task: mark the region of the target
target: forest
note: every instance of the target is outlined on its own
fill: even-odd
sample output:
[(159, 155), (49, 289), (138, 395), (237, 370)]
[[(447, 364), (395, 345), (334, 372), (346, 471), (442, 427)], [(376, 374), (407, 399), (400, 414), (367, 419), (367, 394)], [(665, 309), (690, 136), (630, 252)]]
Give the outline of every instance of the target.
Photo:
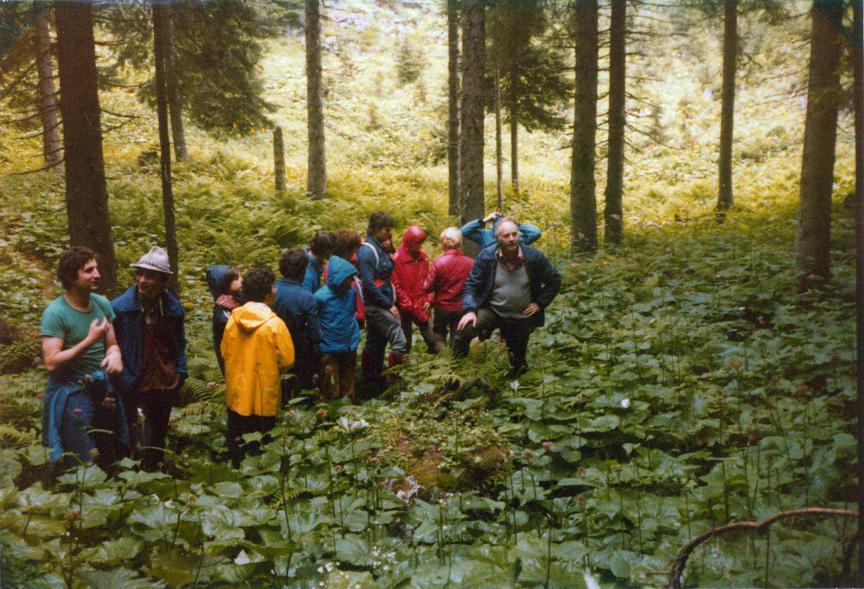
[[(864, 227), (864, 76), (861, 0), (132, 0), (119, 2), (17, 0), (0, 2), (0, 577), (1, 588), (357, 587), (708, 587), (861, 586), (864, 572), (859, 501), (861, 314), (861, 232)], [(226, 448), (226, 382), (214, 349), (208, 266), (279, 269), (282, 251), (308, 247), (318, 231), (348, 229), (364, 235), (375, 211), (392, 215), (394, 247), (411, 225), (424, 228), (429, 260), (443, 254), (441, 232), (498, 211), (543, 232), (534, 245), (561, 275), (561, 287), (529, 341), (526, 372), (507, 372), (510, 335), (474, 342), (466, 358), (447, 349), (431, 354), (417, 333), (409, 356), (384, 371), (382, 391), (332, 399), (313, 389), (297, 390), (279, 406), (272, 429), (242, 437), (261, 449), (233, 467)], [(95, 251), (101, 276), (96, 292), (112, 300), (140, 281), (141, 256), (157, 245), (167, 250), (167, 288), (183, 304), (187, 370), (170, 413), (162, 468), (146, 468), (137, 452), (106, 465), (84, 460), (60, 469), (42, 440), (47, 416), (44, 310), (68, 288), (57, 266), (70, 245)], [(367, 384), (356, 361), (360, 393)]]

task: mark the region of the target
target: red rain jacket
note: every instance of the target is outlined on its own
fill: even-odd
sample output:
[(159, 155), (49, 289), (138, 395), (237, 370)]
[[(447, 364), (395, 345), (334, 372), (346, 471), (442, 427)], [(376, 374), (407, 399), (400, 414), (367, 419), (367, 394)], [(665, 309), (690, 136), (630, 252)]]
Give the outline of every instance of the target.
[(390, 279), (396, 292), (396, 305), (402, 315), (406, 313), (414, 320), (425, 323), (429, 318), (428, 312), (424, 311), (424, 305), (428, 298), (423, 288), (424, 282), (429, 271), (429, 260), (427, 254), (421, 250), (416, 250), (416, 256), (409, 250), (403, 242), (394, 256), (394, 269)]
[(462, 296), (465, 283), (473, 267), (474, 261), (460, 249), (450, 249), (434, 260), (424, 284), (424, 289), (433, 307), (442, 311), (460, 311), (462, 307)]

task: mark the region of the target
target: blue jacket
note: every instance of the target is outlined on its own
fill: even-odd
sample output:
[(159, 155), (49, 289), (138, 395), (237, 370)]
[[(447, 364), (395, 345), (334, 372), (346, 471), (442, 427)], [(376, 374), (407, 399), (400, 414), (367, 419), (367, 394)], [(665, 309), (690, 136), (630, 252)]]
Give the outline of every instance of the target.
[[(82, 379), (77, 377), (66, 380), (59, 380), (50, 375), (45, 392), (44, 406), (42, 424), (42, 442), (44, 446), (51, 449), (49, 456), (51, 462), (57, 462), (65, 451), (62, 444), (62, 433), (64, 411), (68, 398), (84, 389), (86, 385)], [(119, 401), (116, 405), (115, 419), (113, 425), (120, 445), (126, 448), (130, 448), (130, 437), (123, 403)], [(91, 373), (90, 377), (96, 383), (105, 382), (106, 388), (106, 396), (111, 396), (113, 392), (107, 374), (102, 370)]]
[(298, 354), (298, 360), (304, 360), (299, 357), (301, 352), (314, 350), (321, 340), (318, 304), (314, 295), (298, 282), (287, 278), (283, 278), (276, 283), (276, 299), (272, 309), (286, 323)]
[(324, 264), (318, 259), (313, 257), (307, 249), (307, 257), (309, 261), (306, 270), (302, 284), (303, 288), (314, 294), (321, 286), (321, 277), (324, 271)]
[(214, 303), (220, 295), (220, 289), (222, 281), (230, 266), (226, 265), (211, 265), (206, 270), (206, 278), (210, 292), (214, 302), (212, 322), (213, 342), (215, 352), (218, 364), (223, 375), (224, 375), (224, 362), (221, 353), (221, 343), (228, 320), (232, 311)]
[(357, 252), (357, 264), (361, 281), (365, 304), (390, 309), (395, 303), (395, 293), (390, 280), (394, 265), (392, 258), (379, 242), (371, 236), (367, 236), (364, 243)]
[[(484, 248), (497, 242), (494, 232), (497, 224), (506, 217), (500, 216), (493, 221), (491, 230), (484, 228), (484, 224), (482, 219), (476, 219), (469, 222), (462, 226), (460, 230), (464, 238), (475, 242)], [(523, 245), (529, 245), (535, 242), (541, 237), (542, 233), (538, 227), (529, 224), (523, 223), (518, 225), (520, 236), (520, 240)]]
[(344, 293), (338, 294), (338, 286), (348, 278), (354, 276), (357, 271), (351, 263), (337, 256), (332, 256), (330, 260), (326, 285), (315, 293), (320, 315), (322, 336), (320, 346), (321, 354), (357, 351), (360, 339), (360, 330), (355, 315), (355, 291), (350, 285)]
[[(528, 276), (532, 302), (536, 303), (541, 309), (537, 316), (538, 325), (543, 325), (545, 321), (544, 309), (550, 304), (560, 290), (561, 276), (543, 253), (523, 244), (521, 247)], [(485, 247), (478, 255), (473, 268), (466, 281), (463, 293), (463, 310), (475, 312), (489, 301), (494, 285), (499, 247)]]
[[(116, 379), (117, 386), (124, 395), (136, 394), (143, 363), (144, 322), (142, 309), (139, 301), (137, 287), (133, 285), (111, 303), (116, 316), (113, 324), (123, 360), (123, 369)], [(182, 382), (188, 375), (185, 351), (186, 343), (184, 325), (184, 311), (179, 301), (173, 294), (166, 290), (160, 296), (160, 303), (167, 322), (175, 364), (175, 369)]]

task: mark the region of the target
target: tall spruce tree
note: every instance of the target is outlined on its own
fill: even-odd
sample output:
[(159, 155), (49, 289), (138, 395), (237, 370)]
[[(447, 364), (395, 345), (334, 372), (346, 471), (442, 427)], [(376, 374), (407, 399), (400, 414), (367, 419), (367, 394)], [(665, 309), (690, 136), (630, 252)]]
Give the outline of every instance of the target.
[(499, 0), (490, 6), (488, 25), (490, 74), (487, 79), (487, 109), (493, 113), (496, 108), (496, 99), (500, 91), (504, 119), (510, 130), (511, 185), (514, 192), (519, 193), (519, 125), (529, 131), (537, 129), (564, 129), (565, 119), (561, 114), (561, 107), (570, 96), (571, 88), (565, 76), (566, 67), (560, 53), (553, 44), (544, 42), (543, 36), (549, 25), (545, 10), (545, 3), (541, 0)]
[(448, 174), (448, 214), (457, 217), (460, 213), (460, 121), (459, 100), (460, 84), (459, 73), (460, 9), (460, 0), (446, 0), (446, 6), (448, 30)]
[(604, 227), (605, 243), (610, 244), (620, 244), (623, 231), (623, 206), (624, 160), (626, 114), (626, 0), (611, 0), (609, 76), (609, 113), (607, 169), (607, 181), (605, 194)]
[(806, 287), (815, 282), (827, 280), (830, 276), (830, 241), (831, 207), (838, 113), (842, 98), (839, 80), (839, 69), (842, 46), (842, 31), (844, 3), (836, 0), (814, 0), (811, 12), (812, 25), (808, 88), (800, 189), (800, 202), (795, 247), (796, 265), (801, 278), (801, 286)]
[(597, 218), (595, 173), (595, 150), (596, 146), (598, 67), (598, 0), (581, 0), (573, 4), (573, 36), (575, 44), (575, 84), (570, 196), (571, 200), (571, 250), (575, 253), (594, 252), (597, 248)]
[(92, 4), (88, 2), (58, 1), (55, 5), (55, 12), (61, 100), (60, 105), (64, 126), (63, 139), (65, 159), (66, 205), (71, 244), (91, 247), (99, 257), (103, 290), (110, 294), (116, 289), (117, 274), (102, 150), (101, 113), (99, 104), (93, 28)]
[(306, 51), (307, 110), (308, 157), (307, 174), (307, 191), (315, 198), (323, 198), (326, 190), (326, 164), (321, 51), (320, 0), (305, 0), (306, 14), (305, 31)]
[[(463, 67), (462, 85), (460, 154), (461, 174), (461, 214), (463, 223), (469, 220), (483, 217), (485, 208), (484, 195), (484, 90), (485, 64), (485, 0), (462, 0), (462, 45)], [(468, 244), (469, 252), (472, 247)]]

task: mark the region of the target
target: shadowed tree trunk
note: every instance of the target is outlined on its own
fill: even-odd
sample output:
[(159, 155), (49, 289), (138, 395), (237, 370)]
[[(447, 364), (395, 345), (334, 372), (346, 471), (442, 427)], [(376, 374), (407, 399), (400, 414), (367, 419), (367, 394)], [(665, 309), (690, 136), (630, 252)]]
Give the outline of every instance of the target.
[(518, 85), (519, 75), (519, 66), (515, 61), (512, 65), (510, 78), (511, 82), (510, 89), (510, 107), (509, 111), (510, 121), (511, 159), (511, 186), (514, 194), (519, 195), (518, 141), (519, 109), (518, 103), (519, 89)]
[(323, 198), (326, 191), (326, 172), (325, 139), (322, 86), (320, 7), (319, 0), (305, 0), (305, 30), (306, 52), (308, 154), (307, 173), (307, 191), (316, 199)]
[[(483, 160), (484, 138), (484, 86), (485, 64), (485, 4), (483, 0), (462, 0), (462, 20), (463, 28), (462, 49), (463, 61), (461, 123), (461, 208), (462, 222), (484, 217), (484, 179)], [(476, 253), (475, 247), (471, 253)]]
[(168, 110), (169, 96), (167, 80), (168, 40), (167, 32), (170, 25), (170, 16), (168, 12), (168, 5), (160, 2), (154, 2), (152, 7), (153, 13), (154, 46), (158, 125), (160, 148), (160, 169), (165, 230), (165, 242), (173, 275), (168, 283), (176, 293), (178, 286), (178, 250), (171, 170), (171, 149)]
[(59, 134), (59, 126), (58, 109), (53, 80), (52, 56), (49, 23), (47, 14), (43, 11), (34, 21), (35, 35), (35, 51), (37, 58), (38, 80), (39, 111), (43, 130), (42, 135), (44, 167), (48, 169), (59, 165), (61, 161), (61, 144)]
[(276, 191), (283, 191), (286, 189), (285, 166), (284, 147), (283, 132), (281, 127), (275, 127), (273, 131), (274, 163), (274, 169), (275, 187)]
[(573, 10), (575, 41), (575, 86), (571, 178), (571, 248), (574, 253), (597, 251), (597, 218), (594, 171), (595, 163), (595, 141), (598, 70), (597, 66), (598, 50), (598, 0), (581, 0), (574, 3)]
[(720, 146), (719, 161), (719, 185), (717, 211), (725, 211), (733, 206), (732, 163), (732, 155), (734, 124), (734, 111), (736, 79), (737, 46), (738, 42), (737, 23), (737, 0), (725, 0), (722, 97)]
[(172, 9), (170, 3), (166, 7), (167, 11), (165, 33), (165, 46), (166, 60), (165, 64), (167, 89), (170, 105), (170, 113), (171, 133), (173, 140), (176, 161), (188, 161), (189, 157), (185, 139), (185, 135), (182, 116), (183, 111), (181, 95), (176, 82), (177, 78), (176, 71), (176, 61), (174, 43)]
[(607, 184), (605, 194), (604, 224), (605, 232), (605, 243), (610, 244), (620, 244), (623, 231), (623, 188), (626, 109), (626, 0), (611, 0), (610, 41), (609, 107), (608, 157), (607, 162)]
[(864, 2), (860, 0), (853, 0), (853, 44), (854, 84), (853, 95), (855, 122), (855, 162), (856, 226), (856, 270), (857, 376), (856, 380), (857, 430), (858, 533), (857, 537), (858, 559), (858, 570), (857, 585), (864, 586)]
[(460, 146), (459, 79), (459, 14), (460, 6), (458, 0), (448, 0), (447, 5), (448, 40), (448, 203), (448, 214), (452, 216), (460, 216)]
[(496, 65), (494, 78), (495, 88), (495, 104), (496, 144), (496, 179), (497, 211), (503, 210), (503, 192), (502, 181), (503, 177), (502, 146), (502, 125), (501, 120), (500, 79), (498, 67)]
[(65, 167), (66, 203), (70, 240), (73, 245), (83, 245), (95, 251), (99, 257), (103, 292), (110, 294), (115, 291), (117, 281), (116, 264), (108, 206), (108, 197), (103, 162), (100, 108), (97, 87), (97, 76), (93, 30), (92, 4), (60, 1), (55, 3), (55, 17), (57, 33), (57, 51), (61, 94), (60, 107), (64, 125), (63, 140)]
[(812, 19), (811, 50), (809, 69), (808, 98), (805, 124), (798, 222), (796, 237), (796, 264), (800, 275), (802, 288), (807, 286), (814, 280), (827, 280), (830, 276), (830, 236), (831, 206), (838, 112), (840, 101), (839, 75), (838, 70), (842, 45), (840, 34), (844, 4), (833, 0), (815, 0), (811, 12)]

